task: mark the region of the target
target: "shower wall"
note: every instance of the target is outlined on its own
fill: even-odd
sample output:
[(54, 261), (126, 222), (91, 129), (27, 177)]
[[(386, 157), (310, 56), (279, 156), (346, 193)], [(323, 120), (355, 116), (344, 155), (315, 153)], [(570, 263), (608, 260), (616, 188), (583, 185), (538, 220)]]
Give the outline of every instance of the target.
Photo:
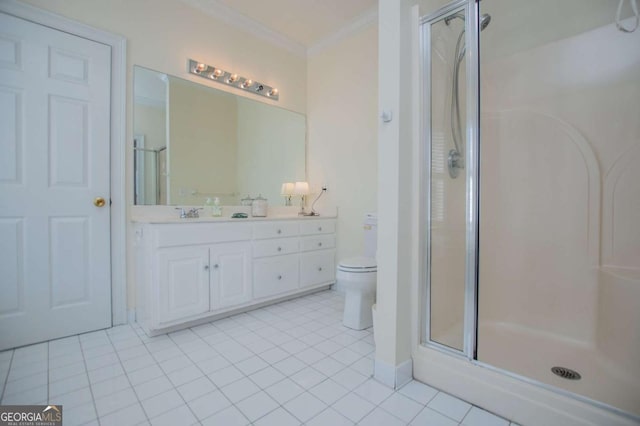
[[(578, 393), (640, 416), (640, 276), (640, 101), (640, 30), (630, 35), (619, 32), (613, 23), (616, 4), (609, 2), (608, 15), (583, 17), (582, 3), (574, 1), (573, 20), (585, 24), (553, 29), (537, 21), (536, 33), (510, 35), (508, 27), (491, 28), (481, 35), (481, 156), (478, 360)], [(513, 15), (520, 3), (486, 0), (481, 5), (483, 12), (492, 13), (495, 22)], [(582, 381), (574, 383), (548, 375), (553, 364), (581, 369)], [(554, 2), (535, 3), (551, 12)], [(521, 40), (520, 50), (513, 40)]]

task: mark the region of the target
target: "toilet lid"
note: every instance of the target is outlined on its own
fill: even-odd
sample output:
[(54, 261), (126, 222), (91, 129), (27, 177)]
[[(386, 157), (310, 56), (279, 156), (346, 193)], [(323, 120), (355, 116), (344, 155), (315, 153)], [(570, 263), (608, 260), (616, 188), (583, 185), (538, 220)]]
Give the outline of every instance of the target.
[(349, 258), (344, 260), (339, 263), (338, 267), (340, 270), (347, 271), (366, 272), (375, 271), (377, 268), (377, 264), (375, 258), (365, 257), (355, 257), (353, 258)]

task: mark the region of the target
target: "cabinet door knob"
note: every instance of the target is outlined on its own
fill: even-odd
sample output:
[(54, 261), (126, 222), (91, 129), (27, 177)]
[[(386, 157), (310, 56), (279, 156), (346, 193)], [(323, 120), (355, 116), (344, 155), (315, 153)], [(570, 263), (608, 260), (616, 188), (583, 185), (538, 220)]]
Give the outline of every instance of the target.
[(318, 271), (322, 271), (322, 267), (318, 267)]
[(322, 242), (318, 242), (318, 246), (321, 247), (322, 246)]
[(209, 265), (205, 265), (204, 268), (205, 270), (209, 270)]
[(280, 280), (282, 279), (282, 275), (278, 275), (277, 279)]
[(278, 247), (277, 250), (279, 252), (283, 249), (280, 247)]
[(322, 227), (318, 227), (318, 231), (322, 231)]
[(218, 269), (219, 267), (219, 265), (218, 264), (214, 264), (214, 269)]
[(279, 228), (277, 231), (277, 234), (281, 234), (282, 232), (281, 228), (280, 230)]

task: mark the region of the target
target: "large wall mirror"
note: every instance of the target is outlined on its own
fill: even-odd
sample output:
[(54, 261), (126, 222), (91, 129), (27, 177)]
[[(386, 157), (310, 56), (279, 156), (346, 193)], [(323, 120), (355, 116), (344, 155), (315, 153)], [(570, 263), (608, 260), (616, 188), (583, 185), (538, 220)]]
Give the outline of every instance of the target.
[(305, 181), (306, 120), (304, 115), (135, 65), (134, 70), (134, 200), (137, 205), (202, 205), (207, 198), (219, 197), (223, 205), (237, 205), (242, 198), (261, 194), (274, 206), (281, 202), (280, 190), (283, 182)]

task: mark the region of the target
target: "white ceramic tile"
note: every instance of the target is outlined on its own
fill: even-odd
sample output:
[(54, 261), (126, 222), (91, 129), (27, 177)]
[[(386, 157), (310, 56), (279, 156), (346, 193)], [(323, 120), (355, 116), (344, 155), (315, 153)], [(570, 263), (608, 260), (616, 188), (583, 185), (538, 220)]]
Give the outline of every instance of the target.
[(437, 390), (429, 386), (414, 380), (408, 383), (401, 388), (398, 392), (403, 395), (406, 396), (423, 405), (427, 404), (435, 397), (438, 392)]
[(355, 393), (372, 403), (376, 405), (380, 404), (391, 395), (394, 393), (394, 390), (388, 387), (373, 379), (369, 379), (361, 385), (354, 390), (354, 394)]
[(182, 385), (177, 388), (179, 393), (181, 394), (184, 400), (188, 402), (201, 396), (212, 392), (216, 390), (215, 385), (206, 377), (202, 377), (188, 383)]
[(225, 409), (202, 421), (202, 426), (246, 426), (250, 422), (236, 407), (232, 406)]
[[(137, 425), (145, 421), (146, 421), (146, 416), (140, 404), (135, 402), (134, 404), (114, 412), (104, 417), (100, 416), (100, 423), (103, 425), (132, 426)], [(65, 418), (66, 416), (66, 406), (65, 409)]]
[(332, 376), (340, 371), (346, 367), (341, 363), (329, 357), (326, 357), (318, 361), (313, 364), (313, 368), (326, 375), (327, 376)]
[(122, 375), (115, 378), (106, 380), (101, 382), (97, 383), (91, 385), (91, 392), (93, 393), (93, 397), (97, 399), (117, 392), (123, 390), (130, 388), (130, 384), (127, 376)]
[(81, 352), (73, 352), (62, 356), (49, 359), (48, 368), (53, 369), (59, 368), (79, 362), (85, 361), (83, 355)]
[(137, 385), (133, 388), (141, 401), (145, 400), (171, 389), (173, 389), (173, 385), (166, 376), (161, 376), (156, 378)]
[(5, 384), (5, 388), (4, 390), (6, 395), (21, 393), (31, 389), (37, 388), (48, 384), (48, 378), (46, 372), (42, 372), (36, 374), (18, 379), (17, 380), (9, 381)]
[(182, 355), (160, 362), (160, 366), (165, 373), (167, 374), (173, 371), (179, 370), (193, 365), (193, 363), (186, 355)]
[(267, 367), (269, 364), (257, 356), (252, 357), (248, 358), (235, 364), (236, 368), (240, 370), (246, 375), (250, 375), (254, 373)]
[(130, 381), (133, 386), (147, 382), (156, 378), (165, 376), (164, 372), (163, 372), (159, 366), (155, 365), (151, 365), (151, 366), (136, 370), (127, 374)]
[(324, 354), (316, 349), (310, 347), (296, 354), (296, 358), (297, 358), (310, 365), (313, 365), (321, 359), (325, 358), (325, 354)]
[(236, 342), (229, 340), (221, 343), (215, 346), (216, 351), (217, 351), (222, 355), (229, 360), (233, 360), (234, 362), (238, 362), (248, 358), (255, 355), (253, 352)]
[(55, 397), (55, 399), (50, 399), (50, 403), (57, 405), (63, 405), (65, 410), (89, 403), (93, 401), (92, 393), (89, 388), (84, 388), (72, 392)]
[(205, 344), (208, 347), (193, 351), (184, 351), (187, 355), (193, 362), (197, 363), (200, 361), (208, 360), (220, 356), (215, 350), (209, 347)]
[(304, 350), (309, 347), (308, 345), (296, 339), (293, 339), (278, 346), (282, 349), (288, 352), (293, 355), (298, 353)]
[(254, 426), (297, 426), (301, 423), (293, 416), (285, 410), (281, 408), (279, 408), (261, 418), (254, 422)]
[(79, 389), (84, 388), (89, 386), (89, 381), (87, 375), (77, 375), (72, 377), (65, 379), (49, 383), (49, 397), (53, 397), (71, 392)]
[(92, 421), (97, 418), (97, 417), (93, 402), (92, 402), (69, 409), (63, 409), (64, 426), (70, 426), (83, 425)]
[(151, 424), (154, 426), (173, 426), (177, 425), (186, 426), (192, 425), (197, 423), (197, 420), (187, 405), (181, 405), (150, 419)]
[(304, 392), (304, 389), (291, 380), (287, 378), (265, 389), (266, 392), (277, 401), (281, 404), (283, 404)]
[(375, 405), (358, 396), (353, 393), (349, 393), (344, 397), (334, 403), (332, 407), (341, 414), (352, 421), (357, 423), (365, 416), (375, 408)]
[(292, 356), (287, 358), (272, 365), (279, 371), (288, 376), (290, 376), (301, 370), (307, 366), (305, 363)]
[(167, 361), (173, 358), (183, 356), (183, 352), (179, 350), (177, 346), (170, 346), (158, 351), (152, 351), (152, 355), (159, 363)]
[(304, 424), (307, 426), (352, 426), (354, 423), (336, 411), (332, 408), (328, 408)]
[(235, 403), (259, 391), (261, 389), (247, 378), (244, 378), (239, 380), (221, 388), (221, 389), (224, 394), (231, 402)]
[(461, 424), (465, 426), (509, 426), (509, 422), (502, 418), (486, 411), (476, 407), (472, 407), (464, 418)]
[(92, 384), (102, 381), (114, 378), (119, 376), (125, 374), (125, 373), (121, 365), (119, 363), (110, 365), (94, 370), (88, 372), (89, 380)]
[(249, 378), (261, 388), (264, 389), (284, 379), (286, 377), (273, 367), (267, 367), (249, 376)]
[(309, 392), (315, 396), (328, 405), (332, 404), (344, 396), (349, 392), (347, 389), (330, 379), (327, 379), (310, 389)]
[(374, 352), (375, 348), (372, 344), (367, 343), (361, 340), (360, 340), (346, 347), (348, 349), (359, 354), (363, 356), (371, 353)]
[(278, 347), (275, 347), (271, 349), (261, 353), (259, 355), (261, 358), (270, 364), (274, 364), (287, 358), (291, 355), (287, 352)]
[(349, 368), (345, 368), (332, 376), (330, 377), (339, 384), (346, 388), (350, 390), (354, 389), (369, 379), (368, 377), (356, 372)]
[(323, 381), (328, 377), (317, 371), (311, 367), (307, 367), (290, 376), (290, 378), (303, 388), (308, 390), (309, 389)]
[(188, 402), (188, 404), (191, 409), (200, 420), (202, 420), (230, 406), (231, 402), (218, 390), (204, 395), (203, 395), (193, 400)]
[(342, 363), (347, 366), (352, 364), (358, 360), (363, 356), (347, 348), (344, 348), (330, 355), (334, 359)]
[(463, 419), (471, 407), (471, 405), (457, 398), (442, 392), (439, 392), (429, 403), (427, 406), (432, 409), (441, 413), (459, 422)]
[(366, 376), (372, 376), (374, 371), (374, 360), (364, 357), (349, 366), (350, 368)]
[(146, 347), (141, 343), (140, 343), (135, 346), (130, 347), (123, 349), (117, 350), (120, 360), (123, 361), (130, 359), (135, 358), (146, 355), (148, 355), (148, 351)]
[(87, 372), (84, 362), (78, 362), (66, 366), (54, 369), (49, 369), (49, 380), (54, 381), (62, 379), (73, 376), (79, 374), (83, 374)]
[(309, 393), (306, 392), (301, 394), (284, 404), (284, 408), (302, 422), (306, 422), (328, 407), (327, 405), (317, 398)]
[(87, 370), (91, 371), (105, 367), (110, 365), (117, 364), (120, 362), (118, 357), (116, 353), (107, 353), (107, 354), (85, 359), (86, 366)]
[(233, 366), (230, 366), (214, 372), (208, 375), (214, 384), (220, 388), (236, 381), (244, 377), (244, 375), (238, 369)]
[(279, 404), (274, 400), (264, 391), (260, 391), (235, 404), (238, 409), (252, 422), (253, 422), (279, 407)]
[(122, 361), (122, 365), (125, 371), (128, 373), (144, 368), (151, 366), (157, 365), (156, 360), (149, 354), (144, 355)]
[(196, 362), (196, 365), (207, 375), (219, 370), (227, 367), (231, 365), (231, 363), (223, 357), (218, 355), (211, 358), (206, 359), (202, 360)]
[(361, 420), (358, 424), (364, 426), (404, 426), (407, 424), (405, 422), (390, 414), (384, 410), (378, 407), (371, 412)]
[(2, 398), (2, 405), (26, 405), (39, 404), (47, 399), (47, 385), (38, 387), (26, 390), (22, 392), (10, 394), (4, 394)]
[(384, 409), (396, 417), (400, 418), (406, 422), (410, 422), (424, 407), (424, 406), (409, 398), (397, 392), (396, 392), (379, 405)]
[(325, 340), (325, 338), (316, 333), (307, 333), (302, 336), (298, 337), (299, 340), (308, 345), (312, 346), (318, 344), (323, 341)]
[(173, 371), (167, 374), (167, 376), (175, 386), (179, 386), (186, 383), (190, 382), (199, 378), (206, 377), (198, 367), (191, 365), (185, 368)]
[(116, 393), (95, 399), (95, 405), (98, 416), (101, 417), (126, 407), (133, 404), (137, 399), (135, 392), (129, 388), (120, 391)]
[(458, 422), (455, 421), (442, 414), (427, 407), (425, 407), (413, 420), (411, 423), (411, 426), (422, 426), (426, 425), (433, 426), (457, 426)]
[(177, 391), (173, 389), (170, 390), (142, 401), (142, 405), (148, 417), (153, 418), (174, 408), (183, 405), (184, 401)]

